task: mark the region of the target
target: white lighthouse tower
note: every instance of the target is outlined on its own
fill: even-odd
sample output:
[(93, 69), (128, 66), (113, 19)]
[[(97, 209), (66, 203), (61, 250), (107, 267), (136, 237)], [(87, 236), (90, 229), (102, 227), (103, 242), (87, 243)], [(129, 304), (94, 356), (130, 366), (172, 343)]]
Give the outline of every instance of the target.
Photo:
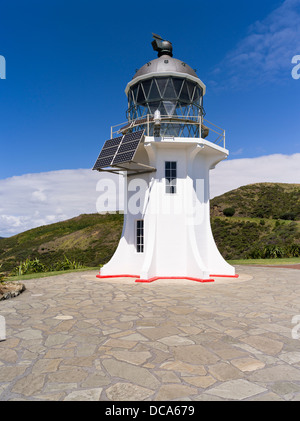
[(190, 279), (200, 281), (212, 281), (215, 276), (235, 276), (235, 269), (226, 262), (218, 251), (211, 231), (209, 197), (209, 173), (219, 162), (227, 158), (229, 152), (225, 148), (225, 131), (204, 120), (203, 98), (207, 89), (193, 69), (186, 63), (173, 57), (172, 44), (157, 35), (153, 35), (152, 48), (158, 52), (158, 58), (150, 61), (140, 68), (128, 84), (125, 91), (128, 98), (127, 122), (112, 130), (111, 139), (106, 141), (93, 169), (101, 171), (123, 172), (126, 192), (123, 233), (118, 246), (111, 260), (101, 268), (100, 277), (130, 276), (141, 282), (151, 282), (160, 278)]

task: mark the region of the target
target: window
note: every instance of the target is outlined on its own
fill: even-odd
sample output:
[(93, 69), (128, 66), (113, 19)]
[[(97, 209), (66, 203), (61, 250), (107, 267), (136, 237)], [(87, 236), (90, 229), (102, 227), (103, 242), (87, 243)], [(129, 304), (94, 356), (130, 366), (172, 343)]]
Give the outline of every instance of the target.
[(136, 223), (136, 249), (138, 253), (143, 253), (144, 251), (144, 221), (142, 220), (137, 220)]
[(177, 162), (173, 161), (168, 161), (166, 162), (165, 163), (165, 169), (166, 189), (166, 193), (174, 194), (176, 193), (176, 189), (177, 169)]

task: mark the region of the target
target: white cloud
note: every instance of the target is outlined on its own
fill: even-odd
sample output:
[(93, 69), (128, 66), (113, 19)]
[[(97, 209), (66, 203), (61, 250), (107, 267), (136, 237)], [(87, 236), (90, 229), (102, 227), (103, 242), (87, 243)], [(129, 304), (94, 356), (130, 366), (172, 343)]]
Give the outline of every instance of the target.
[[(114, 210), (123, 209), (123, 177), (108, 173), (100, 173), (86, 169), (78, 169), (76, 170), (65, 170), (26, 175), (8, 178), (0, 181), (0, 236), (10, 236), (38, 226), (68, 219), (83, 213), (95, 213), (100, 202), (99, 198), (107, 185), (114, 179), (114, 188), (107, 194), (109, 207), (103, 210)], [(300, 154), (288, 155), (277, 154), (258, 158), (236, 159), (221, 162), (210, 173), (210, 189), (212, 198), (225, 192), (247, 184), (262, 182), (300, 183)]]
[(115, 180), (115, 193), (109, 198), (110, 206), (109, 210), (115, 210), (120, 209), (119, 202), (122, 202), (122, 193), (118, 202), (118, 192), (122, 185), (122, 177), (108, 173), (101, 173), (87, 169), (79, 169), (77, 170), (64, 170), (18, 176), (11, 177), (0, 181), (0, 236), (10, 236), (23, 231), (39, 226), (71, 218), (83, 213), (97, 213), (96, 203), (101, 192), (96, 190), (98, 181), (106, 179)]
[(210, 174), (210, 188), (211, 198), (222, 194), (227, 191), (232, 190), (244, 185), (262, 182), (295, 183), (300, 183), (300, 153), (296, 154), (290, 155), (277, 154), (255, 158), (235, 159), (221, 162)]
[(255, 23), (249, 27), (247, 36), (241, 40), (233, 51), (229, 52), (214, 71), (215, 79), (211, 84), (220, 87), (225, 80), (228, 88), (240, 86), (251, 85), (255, 80), (255, 84), (267, 82), (271, 83), (278, 82), (291, 78), (291, 73), (293, 65), (291, 63), (293, 56), (300, 53), (300, 4), (299, 0), (285, 0), (278, 8), (273, 11), (264, 19)]

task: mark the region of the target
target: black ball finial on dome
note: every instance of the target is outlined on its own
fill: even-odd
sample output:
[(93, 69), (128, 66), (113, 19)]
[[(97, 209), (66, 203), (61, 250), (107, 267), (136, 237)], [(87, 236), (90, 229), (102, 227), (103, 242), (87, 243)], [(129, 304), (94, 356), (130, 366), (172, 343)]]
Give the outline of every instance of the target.
[(165, 40), (160, 36), (156, 34), (152, 33), (154, 39), (151, 44), (152, 44), (153, 49), (158, 52), (158, 57), (160, 57), (163, 55), (168, 55), (172, 57), (173, 57), (172, 50), (173, 49), (172, 44), (170, 41)]

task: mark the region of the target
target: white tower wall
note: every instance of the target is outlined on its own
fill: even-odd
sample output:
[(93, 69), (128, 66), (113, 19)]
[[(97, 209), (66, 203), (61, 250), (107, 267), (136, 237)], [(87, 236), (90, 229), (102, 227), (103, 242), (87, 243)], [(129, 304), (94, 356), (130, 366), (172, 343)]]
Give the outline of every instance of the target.
[[(127, 195), (122, 236), (116, 252), (112, 258), (101, 270), (101, 276), (110, 276), (126, 274), (138, 276), (142, 279), (148, 279), (154, 277), (189, 277), (206, 279), (211, 275), (226, 275), (233, 276), (236, 270), (223, 259), (217, 248), (212, 234), (210, 222), (209, 193), (209, 171), (219, 162), (228, 156), (228, 150), (200, 138), (163, 138), (145, 137), (144, 143), (140, 145), (135, 158), (156, 168), (156, 172), (132, 176), (125, 178)], [(177, 182), (175, 194), (166, 193), (165, 166), (165, 161), (177, 161)], [(138, 253), (136, 246), (136, 221), (144, 219), (144, 253)]]

